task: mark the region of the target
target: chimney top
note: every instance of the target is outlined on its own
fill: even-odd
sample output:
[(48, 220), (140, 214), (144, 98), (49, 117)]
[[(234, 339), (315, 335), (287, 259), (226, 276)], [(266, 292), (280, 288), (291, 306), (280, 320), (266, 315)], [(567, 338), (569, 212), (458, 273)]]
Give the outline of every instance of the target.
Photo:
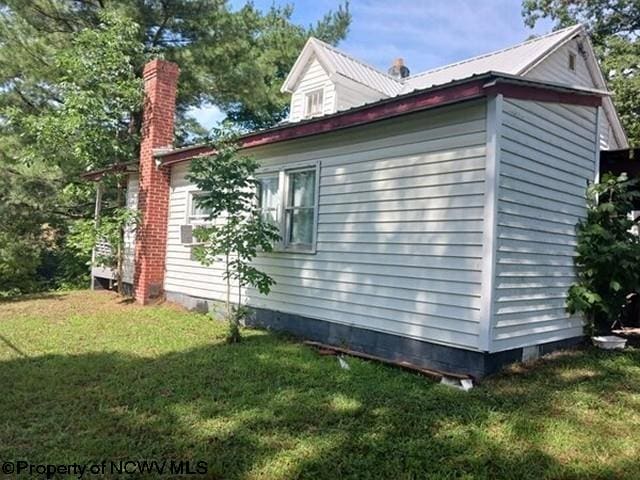
[(410, 70), (406, 67), (404, 63), (404, 59), (399, 57), (395, 59), (391, 67), (389, 68), (388, 73), (393, 77), (402, 79), (408, 77), (410, 74)]

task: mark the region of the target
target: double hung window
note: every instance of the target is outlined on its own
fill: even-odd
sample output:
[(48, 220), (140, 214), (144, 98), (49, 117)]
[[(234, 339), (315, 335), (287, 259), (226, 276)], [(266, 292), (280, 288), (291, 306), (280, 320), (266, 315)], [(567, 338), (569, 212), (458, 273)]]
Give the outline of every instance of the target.
[(282, 244), (275, 247), (283, 250), (306, 251), (312, 252), (315, 248), (315, 244), (317, 216), (317, 165), (292, 168), (285, 168), (275, 171), (265, 172), (258, 177), (258, 204), (262, 217), (278, 226), (282, 239)]

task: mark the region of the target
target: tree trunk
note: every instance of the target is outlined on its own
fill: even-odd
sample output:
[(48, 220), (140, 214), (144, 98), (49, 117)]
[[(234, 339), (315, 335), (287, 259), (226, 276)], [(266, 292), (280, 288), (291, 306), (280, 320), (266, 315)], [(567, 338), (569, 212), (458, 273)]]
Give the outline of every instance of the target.
[(230, 302), (230, 294), (231, 286), (230, 282), (229, 261), (229, 254), (227, 251), (225, 261), (226, 288), (226, 313), (228, 318), (231, 319)]
[(231, 291), (231, 282), (229, 262), (230, 252), (226, 252), (226, 301), (227, 319), (229, 323), (229, 332), (227, 338), (228, 343), (236, 343), (240, 342), (241, 338), (239, 326), (239, 318), (240, 312), (237, 308), (236, 311), (232, 312), (230, 299)]

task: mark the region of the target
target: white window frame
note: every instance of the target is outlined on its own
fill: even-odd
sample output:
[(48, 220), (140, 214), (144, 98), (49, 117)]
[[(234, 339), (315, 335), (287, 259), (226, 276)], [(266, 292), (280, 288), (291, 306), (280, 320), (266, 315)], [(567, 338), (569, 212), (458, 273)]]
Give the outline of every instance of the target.
[[(321, 116), (324, 112), (324, 88), (321, 88), (305, 93), (304, 102), (305, 118), (312, 118), (317, 116)], [(314, 104), (314, 98), (315, 96), (318, 100), (317, 106), (318, 110), (313, 110)]]
[[(282, 220), (281, 215), (281, 186), (282, 179), (280, 177), (279, 171), (273, 171), (269, 172), (259, 171), (259, 173), (255, 176), (258, 181), (263, 178), (278, 178), (278, 207), (276, 210), (276, 222), (279, 226)], [(262, 207), (260, 204), (260, 200), (259, 196), (256, 200), (256, 205), (262, 213)]]
[(196, 225), (200, 225), (209, 224), (213, 221), (208, 220), (208, 214), (202, 215), (192, 215), (191, 213), (194, 202), (195, 197), (205, 194), (203, 191), (194, 189), (187, 191), (187, 200), (186, 204), (187, 206), (185, 214), (185, 224)]
[[(258, 171), (256, 178), (273, 176), (277, 174), (279, 179), (278, 184), (279, 205), (278, 216), (278, 226), (280, 230), (281, 241), (276, 245), (274, 245), (274, 251), (312, 254), (316, 254), (319, 198), (320, 162), (301, 162), (297, 163), (263, 168)], [(312, 240), (311, 244), (293, 244), (288, 241), (289, 235), (286, 212), (289, 198), (289, 178), (292, 173), (307, 171), (314, 170), (315, 174), (314, 196), (312, 230)]]

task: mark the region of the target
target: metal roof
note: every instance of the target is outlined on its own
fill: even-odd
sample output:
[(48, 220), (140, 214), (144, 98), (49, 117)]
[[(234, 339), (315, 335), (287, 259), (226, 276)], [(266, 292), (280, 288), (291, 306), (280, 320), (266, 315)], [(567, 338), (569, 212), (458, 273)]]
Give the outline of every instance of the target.
[(583, 27), (579, 24), (543, 36), (537, 37), (516, 45), (431, 70), (404, 79), (404, 85), (403, 92), (426, 88), (473, 75), (488, 71), (493, 71), (515, 75), (521, 74), (527, 71), (529, 67), (558, 46), (581, 32)]
[(309, 57), (315, 54), (330, 74), (338, 74), (376, 90), (386, 96), (390, 97), (468, 77), (490, 71), (516, 75), (524, 73), (551, 51), (583, 31), (583, 26), (579, 24), (541, 36), (533, 38), (516, 45), (413, 75), (403, 79), (396, 78), (338, 49), (315, 38), (310, 38), (285, 82), (282, 91), (292, 91), (293, 85), (301, 73)]
[[(578, 35), (584, 35), (589, 46), (588, 37), (582, 25), (579, 24), (533, 38), (513, 46), (471, 58), (407, 77), (403, 79), (393, 77), (361, 61), (334, 47), (314, 38), (309, 39), (283, 84), (282, 91), (292, 93), (310, 58), (314, 55), (322, 64), (330, 76), (341, 76), (363, 85), (380, 94), (379, 100), (433, 87), (490, 71), (513, 75), (525, 75), (553, 52)], [(614, 135), (621, 145), (627, 145), (627, 140), (611, 98), (606, 98), (604, 104), (605, 113), (613, 129)], [(587, 48), (587, 62), (596, 79), (598, 89), (606, 89), (606, 83), (591, 48)]]
[(395, 96), (401, 93), (403, 86), (402, 82), (388, 74), (349, 55), (332, 46), (312, 37), (311, 43), (316, 49), (316, 53), (323, 59), (328, 60), (333, 68), (334, 72), (369, 87), (382, 93), (387, 96)]

